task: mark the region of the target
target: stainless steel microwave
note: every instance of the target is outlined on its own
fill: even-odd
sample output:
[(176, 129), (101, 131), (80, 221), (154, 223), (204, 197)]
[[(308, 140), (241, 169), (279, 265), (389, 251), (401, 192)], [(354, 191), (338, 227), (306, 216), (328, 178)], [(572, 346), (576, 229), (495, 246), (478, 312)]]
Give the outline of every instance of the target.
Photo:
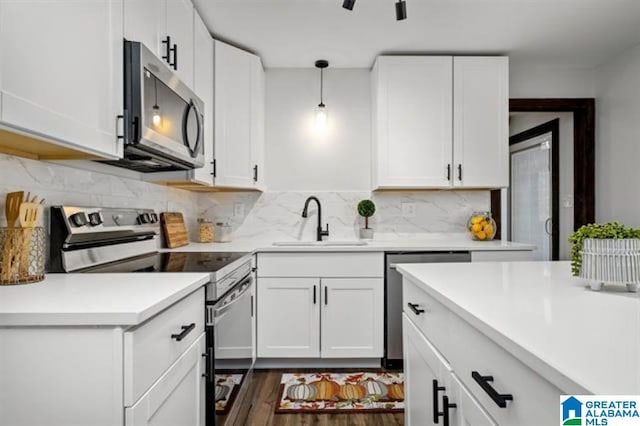
[(108, 161), (107, 163), (143, 172), (163, 172), (198, 168), (204, 166), (204, 149), (203, 145), (204, 133), (204, 104), (188, 86), (182, 82), (172, 70), (140, 42), (125, 41), (124, 56), (124, 119), (125, 123), (124, 142), (124, 158), (116, 161)]

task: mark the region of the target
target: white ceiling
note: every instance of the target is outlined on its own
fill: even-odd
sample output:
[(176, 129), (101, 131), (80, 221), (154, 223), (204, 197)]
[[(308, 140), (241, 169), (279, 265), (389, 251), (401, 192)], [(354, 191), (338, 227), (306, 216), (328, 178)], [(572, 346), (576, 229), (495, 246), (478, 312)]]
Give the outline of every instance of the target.
[(217, 38), (230, 41), (259, 54), (267, 67), (312, 67), (315, 59), (327, 58), (333, 67), (370, 67), (376, 55), (389, 52), (410, 53), (509, 54), (513, 60), (533, 63), (591, 68), (600, 65), (623, 50), (640, 44), (640, 0), (407, 0), (408, 20), (399, 22), (395, 20), (394, 0), (357, 0), (352, 13), (342, 8), (342, 0), (194, 0), (208, 27)]

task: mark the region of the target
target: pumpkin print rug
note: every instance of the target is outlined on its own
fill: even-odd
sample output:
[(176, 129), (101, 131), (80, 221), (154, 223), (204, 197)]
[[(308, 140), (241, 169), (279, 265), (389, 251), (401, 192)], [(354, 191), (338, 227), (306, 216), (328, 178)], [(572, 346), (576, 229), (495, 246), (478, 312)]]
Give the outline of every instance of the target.
[(404, 380), (403, 373), (387, 372), (359, 372), (355, 373), (286, 373), (282, 374), (276, 413), (350, 413), (364, 411), (372, 413), (377, 412), (383, 413), (400, 412), (404, 411)]
[(216, 374), (215, 377), (216, 382), (215, 393), (215, 406), (216, 414), (222, 415), (227, 413), (231, 408), (243, 379), (244, 374)]

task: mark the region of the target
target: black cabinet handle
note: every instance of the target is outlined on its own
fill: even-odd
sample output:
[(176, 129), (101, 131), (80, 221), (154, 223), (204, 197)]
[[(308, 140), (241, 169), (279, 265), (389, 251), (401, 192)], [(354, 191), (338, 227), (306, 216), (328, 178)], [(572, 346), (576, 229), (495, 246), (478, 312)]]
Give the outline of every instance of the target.
[(211, 163), (213, 167), (213, 172), (212, 170), (211, 174), (215, 179), (217, 171), (217, 166), (215, 158)]
[(461, 181), (462, 181), (462, 164), (458, 164), (458, 180)]
[(255, 317), (254, 316), (254, 297), (255, 296), (251, 295), (251, 310), (250, 308), (251, 318)]
[(168, 34), (163, 41), (162, 39), (162, 44), (166, 45), (165, 46), (165, 53), (162, 57), (162, 59), (170, 65), (171, 65), (171, 51), (172, 53), (171, 44), (171, 38)]
[(171, 338), (174, 339), (179, 342), (180, 341), (184, 339), (191, 331), (195, 329), (196, 324), (194, 323), (189, 324), (191, 325), (185, 326), (181, 326), (182, 330), (180, 333), (171, 335)]
[(450, 426), (449, 415), (449, 411), (451, 408), (455, 408), (458, 406), (454, 403), (450, 403), (447, 395), (443, 395), (442, 399), (443, 401), (443, 411), (439, 413), (443, 418), (443, 425), (446, 426)]
[(253, 170), (253, 181), (256, 182), (258, 181), (258, 165), (254, 165)]
[(315, 305), (317, 302), (317, 287), (315, 284), (313, 287), (313, 304)]
[(445, 390), (445, 387), (438, 385), (438, 381), (434, 379), (432, 382), (433, 405), (433, 422), (438, 425), (440, 416), (439, 405), (439, 392)]
[(449, 181), (451, 181), (451, 164), (447, 164), (447, 170), (446, 174), (448, 182)]
[(328, 305), (328, 287), (325, 286), (324, 289), (324, 299), (325, 305)]
[(507, 401), (513, 401), (513, 395), (509, 394), (501, 394), (494, 389), (490, 383), (494, 380), (493, 376), (482, 376), (478, 371), (472, 371), (472, 377), (479, 385), (500, 408), (506, 408), (507, 404)]
[(417, 315), (419, 315), (425, 312), (425, 310), (423, 309), (419, 309), (418, 306), (419, 306), (418, 304), (414, 304), (409, 302), (408, 304), (407, 302), (408, 307)]
[(178, 47), (176, 43), (175, 45), (174, 43), (172, 51), (173, 50), (174, 57), (173, 64), (171, 64), (175, 71), (176, 70), (177, 72), (178, 68)]

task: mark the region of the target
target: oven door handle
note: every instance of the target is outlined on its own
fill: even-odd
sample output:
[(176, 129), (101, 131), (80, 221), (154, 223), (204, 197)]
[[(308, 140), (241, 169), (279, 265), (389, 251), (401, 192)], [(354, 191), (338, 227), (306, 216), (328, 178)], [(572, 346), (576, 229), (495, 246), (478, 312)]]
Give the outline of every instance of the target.
[(237, 296), (233, 301), (227, 304), (220, 308), (214, 310), (214, 325), (230, 310), (232, 309), (234, 305), (250, 294), (249, 289), (251, 288), (251, 284), (253, 280), (253, 276), (248, 276), (238, 287), (246, 286)]

